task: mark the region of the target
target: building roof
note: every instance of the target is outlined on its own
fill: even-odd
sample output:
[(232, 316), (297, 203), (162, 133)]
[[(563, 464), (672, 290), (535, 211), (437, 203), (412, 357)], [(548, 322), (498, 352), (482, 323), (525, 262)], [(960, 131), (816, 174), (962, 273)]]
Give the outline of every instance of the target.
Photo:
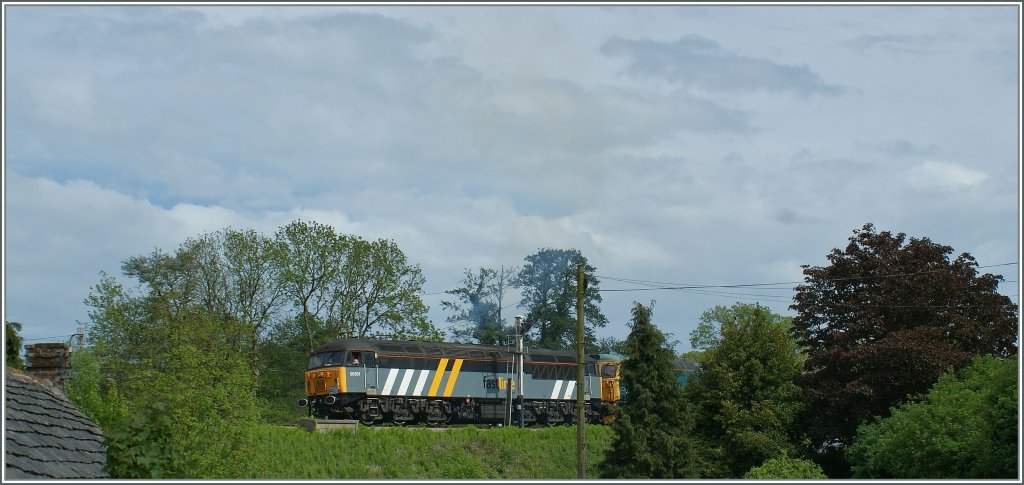
[(105, 470), (106, 456), (102, 432), (93, 422), (70, 403), (61, 391), (49, 387), (20, 371), (7, 368), (5, 374), (5, 463), (4, 474), (6, 479), (62, 479), (107, 478)]

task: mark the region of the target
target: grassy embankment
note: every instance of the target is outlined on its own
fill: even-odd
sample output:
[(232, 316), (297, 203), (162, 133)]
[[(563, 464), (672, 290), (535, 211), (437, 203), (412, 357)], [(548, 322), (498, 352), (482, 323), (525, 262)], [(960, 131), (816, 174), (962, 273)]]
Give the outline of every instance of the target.
[[(365, 479), (576, 479), (576, 428), (567, 426), (531, 430), (514, 428), (481, 429), (467, 427), (438, 431), (421, 428), (401, 428), (342, 430), (325, 433), (310, 433), (302, 428), (262, 425), (253, 430), (257, 437), (256, 461), (240, 468), (238, 478), (265, 479), (323, 479), (342, 478)], [(610, 428), (603, 426), (586, 426), (586, 478), (597, 478), (596, 466), (609, 446), (612, 436)]]

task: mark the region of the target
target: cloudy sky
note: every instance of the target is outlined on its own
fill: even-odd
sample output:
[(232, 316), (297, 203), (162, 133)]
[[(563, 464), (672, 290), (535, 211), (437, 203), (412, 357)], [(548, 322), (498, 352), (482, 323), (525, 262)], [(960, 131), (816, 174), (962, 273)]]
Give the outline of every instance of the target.
[(631, 303), (655, 301), (654, 320), (689, 350), (688, 334), (704, 311), (716, 305), (759, 302), (785, 315), (803, 264), (820, 265), (864, 223), (972, 252), (984, 270), (1007, 276), (1000, 290), (1019, 303), (1019, 264), (1020, 249), (1019, 6), (514, 6), (228, 6), (32, 6), (4, 4), (4, 319), (22, 322), (26, 339), (65, 338), (88, 318), (82, 301), (102, 271), (118, 275), (121, 260), (157, 249), (173, 250), (187, 237), (228, 227), (253, 228), (268, 235), (294, 219), (314, 220), (367, 239), (392, 238), (423, 271), (431, 319), (445, 327), (441, 292), (456, 287), (465, 268), (515, 266), (540, 248), (577, 248), (595, 265), (605, 290), (641, 287), (618, 279), (701, 285), (787, 283), (758, 289), (714, 288), (696, 291), (605, 291), (602, 308), (611, 323), (597, 335), (625, 338)]

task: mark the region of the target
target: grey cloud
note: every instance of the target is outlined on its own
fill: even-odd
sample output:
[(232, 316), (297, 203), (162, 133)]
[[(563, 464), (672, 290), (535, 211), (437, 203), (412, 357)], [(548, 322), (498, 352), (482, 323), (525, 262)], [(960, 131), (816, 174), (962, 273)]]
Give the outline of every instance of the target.
[(897, 53), (928, 54), (932, 52), (934, 44), (937, 39), (933, 36), (917, 35), (887, 34), (877, 34), (873, 35), (865, 35), (856, 37), (845, 42), (845, 44), (854, 48), (864, 51), (877, 49)]
[[(236, 25), (212, 26), (200, 15), (173, 15), (162, 28), (150, 28), (159, 16), (142, 16), (146, 29), (136, 28), (133, 16), (114, 9), (107, 14), (83, 17), (59, 47), (22, 32), (18, 58), (11, 60), (17, 73), (8, 89), (12, 102), (12, 164), (30, 175), (45, 175), (63, 168), (70, 157), (96, 182), (111, 187), (143, 186), (146, 196), (170, 206), (175, 196), (190, 200), (284, 209), (300, 194), (360, 190), (371, 187), (404, 190), (431, 180), (470, 192), (484, 190), (500, 177), (506, 190), (537, 194), (537, 207), (550, 200), (560, 214), (574, 199), (557, 185), (584, 166), (604, 163), (603, 152), (657, 144), (686, 134), (753, 133), (747, 114), (680, 91), (664, 94), (607, 87), (587, 88), (569, 81), (489, 79), (450, 56), (424, 56), (422, 48), (435, 40), (432, 31), (379, 15), (349, 13), (320, 16), (251, 19)], [(78, 78), (83, 82), (69, 91), (93, 111), (81, 114), (78, 126), (61, 126), (39, 114), (44, 107), (32, 100), (48, 98), (45, 80)], [(64, 31), (70, 18), (40, 18), (39, 23)], [(282, 181), (273, 192), (250, 189)], [(40, 133), (58, 134), (48, 141), (39, 140)], [(548, 174), (539, 184), (530, 173)], [(80, 67), (69, 73), (67, 60)], [(47, 146), (45, 154), (30, 147)]]
[(939, 146), (930, 143), (925, 145), (917, 144), (905, 139), (893, 139), (871, 142), (859, 142), (858, 146), (864, 150), (890, 157), (911, 158), (930, 157), (938, 154), (942, 151)]
[(743, 93), (760, 91), (781, 92), (792, 92), (802, 95), (837, 95), (843, 92), (841, 88), (826, 83), (806, 65), (797, 66), (781, 64), (765, 59), (744, 56), (724, 48), (714, 40), (691, 34), (684, 36), (673, 42), (661, 42), (650, 40), (630, 40), (617, 37), (610, 38), (602, 47), (604, 55), (625, 57), (628, 61), (628, 72), (638, 77), (660, 79), (713, 92), (732, 93)]

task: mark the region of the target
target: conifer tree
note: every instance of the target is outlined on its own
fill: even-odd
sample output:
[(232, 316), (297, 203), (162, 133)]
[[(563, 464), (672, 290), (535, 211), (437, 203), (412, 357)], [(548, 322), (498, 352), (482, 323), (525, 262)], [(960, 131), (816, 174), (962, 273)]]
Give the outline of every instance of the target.
[(651, 321), (651, 308), (635, 302), (630, 333), (625, 343), (628, 357), (623, 361), (621, 382), (623, 401), (616, 411), (612, 428), (615, 434), (615, 439), (599, 468), (602, 478), (636, 479), (641, 478), (672, 479), (697, 477), (694, 449), (689, 434), (693, 425), (690, 404), (686, 401), (671, 364), (675, 354), (666, 342), (666, 337)]

